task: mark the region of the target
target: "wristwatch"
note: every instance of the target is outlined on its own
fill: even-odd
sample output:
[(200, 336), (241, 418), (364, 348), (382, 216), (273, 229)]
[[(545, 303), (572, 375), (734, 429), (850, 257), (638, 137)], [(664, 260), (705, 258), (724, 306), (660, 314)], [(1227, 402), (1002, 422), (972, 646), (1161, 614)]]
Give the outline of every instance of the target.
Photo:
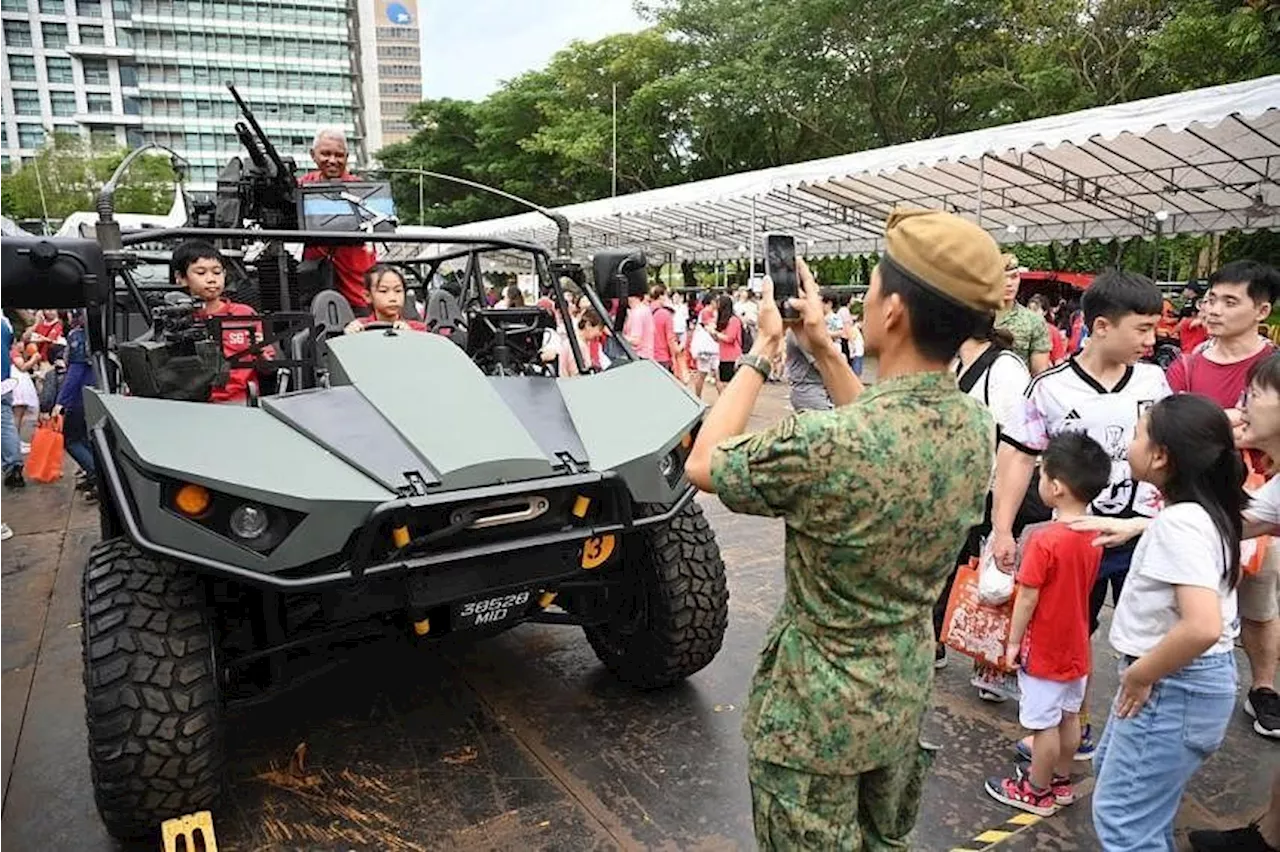
[(765, 381), (768, 381), (772, 374), (772, 363), (766, 358), (760, 355), (747, 353), (740, 357), (736, 363), (735, 371), (747, 366), (758, 372)]

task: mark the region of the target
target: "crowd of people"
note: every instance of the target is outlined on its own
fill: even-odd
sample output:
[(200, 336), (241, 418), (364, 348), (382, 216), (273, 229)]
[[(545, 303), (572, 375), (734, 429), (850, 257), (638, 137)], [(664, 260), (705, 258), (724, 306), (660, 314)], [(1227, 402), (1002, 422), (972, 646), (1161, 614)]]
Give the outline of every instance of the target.
[[(16, 328), (8, 315), (4, 316), (0, 347), (3, 359), (1, 374), (3, 391), (3, 485), (9, 489), (25, 488), (24, 459), (31, 446), (21, 438), (30, 422), (53, 422), (63, 434), (65, 448), (78, 465), (76, 488), (89, 503), (97, 501), (95, 467), (83, 410), (83, 389), (94, 382), (82, 312), (43, 309), (14, 311), (20, 326)], [(0, 522), (0, 539), (8, 539), (13, 533), (8, 525)]]
[[(1092, 821), (1103, 850), (1174, 850), (1174, 817), (1188, 781), (1222, 743), (1237, 700), (1236, 639), (1242, 637), (1250, 674), (1242, 706), (1259, 736), (1280, 739), (1280, 699), (1274, 684), (1279, 649), (1280, 560), (1266, 536), (1280, 531), (1280, 479), (1269, 479), (1280, 444), (1280, 355), (1258, 329), (1280, 292), (1280, 275), (1263, 264), (1239, 260), (1216, 271), (1179, 328), (1206, 335), (1163, 367), (1152, 358), (1167, 305), (1155, 283), (1140, 275), (1109, 270), (1095, 278), (1077, 305), (1019, 304), (1019, 267), (984, 232), (945, 212), (905, 211), (892, 215), (862, 314), (866, 351), (878, 359), (877, 383), (865, 388), (832, 338), (831, 312), (802, 262), (803, 295), (790, 303), (801, 319), (785, 327), (767, 286), (758, 311), (757, 334), (704, 421), (686, 467), (692, 481), (736, 511), (784, 518), (787, 591), (752, 680), (744, 723), (756, 834), (761, 848), (905, 848), (931, 755), (916, 745), (932, 682), (930, 670), (947, 664), (937, 619), (958, 566), (983, 555), (1015, 584), (1000, 670), (1016, 672), (1015, 696), (1027, 737), (1012, 744), (1013, 771), (985, 780), (985, 792), (1009, 806), (1046, 817), (1074, 804), (1081, 761), (1093, 761)], [(744, 435), (748, 417), (776, 359), (799, 347), (814, 357), (796, 365), (805, 385), (820, 384), (832, 406), (799, 404), (795, 415), (760, 433)], [(1196, 851), (1280, 849), (1280, 782), (1277, 777), (1268, 816), (1240, 830), (1192, 832)], [(1104, 644), (1119, 658), (1120, 684), (1104, 717), (1092, 719), (1095, 667), (1108, 658), (1097, 635), (1108, 596), (1114, 607)]]

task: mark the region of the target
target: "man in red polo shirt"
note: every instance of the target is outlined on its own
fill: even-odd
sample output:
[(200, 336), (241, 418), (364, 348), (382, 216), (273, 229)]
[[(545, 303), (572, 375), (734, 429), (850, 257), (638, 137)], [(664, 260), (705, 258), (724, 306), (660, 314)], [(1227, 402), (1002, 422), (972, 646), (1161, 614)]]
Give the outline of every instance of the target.
[(670, 304), (665, 285), (655, 283), (650, 290), (650, 303), (653, 319), (653, 359), (674, 374), (674, 359), (679, 351), (679, 346), (674, 329), (674, 310)]
[[(376, 255), (368, 243), (351, 245), (308, 245), (303, 252), (303, 261), (325, 257), (333, 264), (337, 288), (348, 301), (357, 315), (367, 314), (371, 308), (363, 277), (376, 264)], [(331, 181), (356, 181), (360, 179), (348, 171), (348, 155), (346, 139), (342, 129), (324, 128), (317, 132), (310, 152), (318, 169), (299, 177), (299, 185)]]

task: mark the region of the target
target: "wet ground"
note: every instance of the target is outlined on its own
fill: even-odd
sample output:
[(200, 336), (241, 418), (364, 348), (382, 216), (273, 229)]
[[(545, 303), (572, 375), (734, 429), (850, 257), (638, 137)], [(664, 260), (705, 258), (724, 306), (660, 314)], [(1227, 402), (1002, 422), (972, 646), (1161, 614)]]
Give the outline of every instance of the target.
[[(623, 849), (714, 850), (753, 848), (744, 746), (739, 730), (746, 687), (768, 621), (782, 593), (782, 528), (779, 522), (729, 514), (715, 499), (700, 500), (717, 532), (729, 574), (731, 614), (724, 648), (713, 664), (681, 686), (658, 693), (637, 693), (615, 682), (598, 663), (578, 629), (523, 626), (496, 638), (427, 649), (393, 641), (363, 648), (348, 662), (299, 690), (233, 718), (228, 796), (214, 815), (221, 850), (602, 850)], [(69, 472), (62, 483), (3, 494), (3, 518), (18, 534), (3, 545), (2, 637), (3, 841), (6, 850), (112, 850), (94, 809), (85, 748), (80, 655), (80, 574), (85, 552), (97, 535), (96, 512), (71, 496)], [(1086, 798), (1056, 816), (1027, 825), (1007, 822), (1017, 813), (990, 800), (981, 789), (983, 777), (1008, 770), (1018, 730), (1015, 705), (986, 705), (974, 696), (961, 657), (939, 673), (926, 737), (943, 746), (924, 796), (914, 849), (1096, 850)], [(1178, 825), (1231, 827), (1246, 822), (1263, 808), (1269, 774), (1280, 766), (1280, 745), (1257, 737), (1237, 711), (1225, 746), (1192, 781)], [(1115, 687), (1113, 658), (1098, 641), (1099, 685), (1092, 707), (1101, 713)], [(771, 423), (786, 408), (782, 388), (770, 386), (752, 422)], [(287, 769), (301, 743), (307, 755), (300, 775)], [(1092, 790), (1086, 763), (1081, 792)]]

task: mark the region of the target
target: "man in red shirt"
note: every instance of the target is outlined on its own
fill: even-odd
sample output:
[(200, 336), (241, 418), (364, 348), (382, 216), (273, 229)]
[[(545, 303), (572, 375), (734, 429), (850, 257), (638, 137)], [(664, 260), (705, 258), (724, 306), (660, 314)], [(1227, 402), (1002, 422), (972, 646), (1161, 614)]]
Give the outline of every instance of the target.
[[(376, 264), (376, 255), (367, 243), (351, 245), (307, 245), (303, 253), (303, 261), (326, 257), (334, 268), (337, 287), (358, 315), (368, 313), (370, 307), (363, 277)], [(340, 129), (326, 128), (317, 132), (310, 152), (318, 169), (299, 177), (299, 185), (333, 181), (356, 181), (360, 179), (348, 172), (348, 155), (345, 135)]]
[(1056, 520), (1031, 531), (1017, 575), (1017, 588), (1006, 659), (1009, 669), (1019, 665), (1020, 723), (1033, 732), (1031, 766), (1027, 772), (986, 781), (986, 791), (998, 801), (1044, 817), (1075, 801), (1070, 776), (1074, 756), (1081, 740), (1080, 712), (1091, 667), (1090, 646), (1090, 598), (1102, 558), (1102, 549), (1093, 544), (1093, 532), (1072, 530), (1065, 522), (1087, 514), (1089, 505), (1108, 484), (1111, 472), (1111, 458), (1103, 447), (1084, 433), (1067, 431), (1052, 437), (1043, 453), (1038, 495), (1056, 514)]
[[(1173, 391), (1206, 395), (1223, 407), (1235, 423), (1239, 423), (1239, 412), (1251, 369), (1276, 351), (1273, 343), (1258, 334), (1258, 325), (1266, 320), (1280, 291), (1280, 274), (1272, 267), (1247, 259), (1226, 264), (1209, 278), (1209, 290), (1202, 303), (1205, 327), (1214, 340), (1200, 351), (1182, 357), (1171, 365), (1166, 376)], [(1280, 567), (1280, 544), (1273, 540), (1257, 574), (1243, 576), (1237, 590), (1242, 643), (1250, 663), (1252, 682), (1245, 708), (1255, 720), (1255, 731), (1272, 738), (1280, 738), (1280, 696), (1275, 689), (1277, 658), (1280, 654), (1280, 606), (1276, 592)]]
[[(170, 264), (174, 282), (185, 288), (191, 296), (203, 305), (196, 313), (197, 320), (213, 317), (251, 317), (257, 314), (250, 306), (221, 298), (225, 287), (225, 262), (219, 251), (213, 246), (202, 241), (192, 240), (183, 243), (174, 250)], [(223, 353), (227, 359), (239, 354), (262, 338), (261, 324), (256, 321), (227, 322), (222, 325)], [(249, 383), (254, 380), (256, 370), (252, 367), (231, 368), (226, 384), (212, 388), (210, 401), (218, 403), (243, 403), (247, 397)]]
[(653, 359), (669, 371), (674, 373), (674, 361), (680, 350), (674, 328), (674, 311), (668, 299), (666, 287), (660, 283), (650, 288), (650, 303), (653, 319)]
[(1248, 260), (1229, 263), (1210, 277), (1210, 288), (1202, 303), (1206, 330), (1214, 339), (1202, 351), (1185, 354), (1171, 364), (1167, 372), (1168, 383), (1174, 392), (1189, 392), (1208, 396), (1228, 411), (1236, 409), (1246, 387), (1247, 375), (1254, 364), (1266, 358), (1275, 349), (1270, 341), (1258, 334), (1258, 325), (1268, 318), (1276, 294), (1272, 288), (1280, 288), (1280, 275), (1271, 267)]

